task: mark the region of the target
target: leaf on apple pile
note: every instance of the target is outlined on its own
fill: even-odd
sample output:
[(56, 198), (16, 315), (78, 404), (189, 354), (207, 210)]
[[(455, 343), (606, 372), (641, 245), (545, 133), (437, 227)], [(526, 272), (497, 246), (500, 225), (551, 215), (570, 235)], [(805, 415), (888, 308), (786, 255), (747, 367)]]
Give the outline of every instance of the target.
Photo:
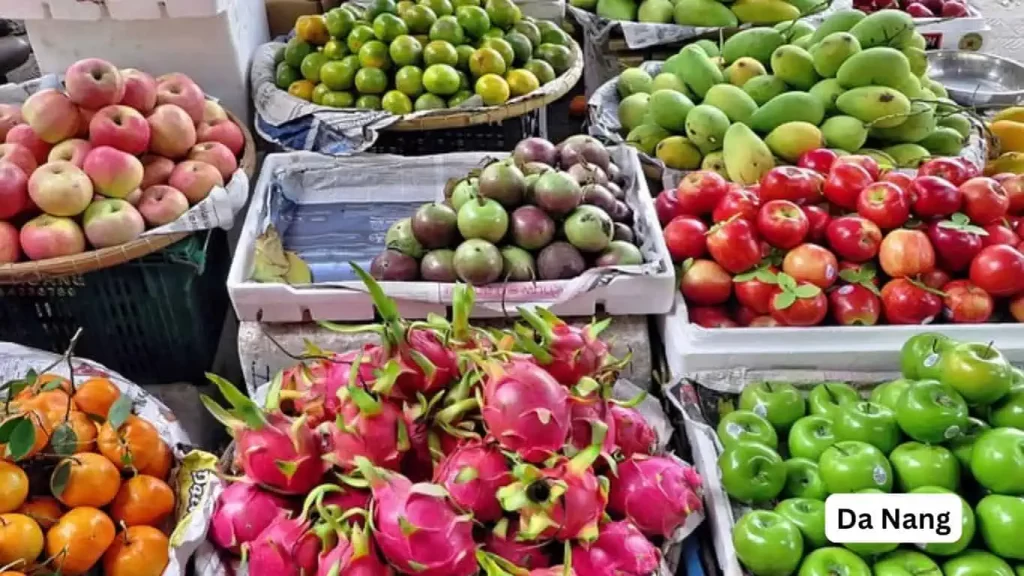
[(938, 289), (930, 287), (923, 282), (919, 280), (912, 278), (906, 278), (908, 282), (916, 287), (925, 291), (943, 298), (947, 297), (946, 293)]
[(734, 277), (733, 281), (738, 283), (750, 281), (755, 279), (762, 283), (774, 285), (779, 282), (775, 273), (771, 271), (769, 262), (764, 262), (753, 270), (740, 274)]
[(312, 275), (309, 266), (300, 258), (296, 252), (284, 250), (281, 239), (275, 228), (271, 225), (255, 242), (253, 270), (251, 276), (252, 280), (263, 283), (286, 283), (292, 285), (308, 284), (312, 282)]
[(938, 227), (955, 230), (981, 236), (988, 236), (988, 232), (983, 228), (972, 224), (968, 216), (962, 213), (958, 212), (951, 215), (950, 220), (945, 220), (938, 223)]
[(821, 289), (817, 286), (812, 284), (798, 284), (796, 280), (790, 275), (781, 272), (777, 276), (778, 285), (782, 291), (774, 296), (773, 305), (780, 310), (786, 309), (793, 305), (798, 299), (807, 299), (816, 297), (821, 293)]
[(839, 278), (850, 284), (856, 284), (868, 290), (877, 296), (881, 295), (880, 291), (874, 282), (876, 275), (876, 270), (873, 264), (869, 262), (862, 265), (857, 269), (845, 269), (839, 272)]

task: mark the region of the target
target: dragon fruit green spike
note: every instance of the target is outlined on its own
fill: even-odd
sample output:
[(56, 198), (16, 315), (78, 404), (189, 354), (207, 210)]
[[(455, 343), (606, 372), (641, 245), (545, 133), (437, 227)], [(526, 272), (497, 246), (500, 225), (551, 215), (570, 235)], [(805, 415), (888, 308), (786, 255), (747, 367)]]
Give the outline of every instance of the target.
[(357, 458), (358, 469), (369, 483), (374, 498), (373, 515), (374, 536), (383, 555), (399, 572), (421, 576), (471, 576), (477, 573), (476, 545), (473, 539), (473, 524), (470, 516), (460, 514), (449, 504), (446, 491), (438, 485), (422, 483), (414, 484), (401, 474), (375, 467), (366, 458)]
[(236, 459), (247, 477), (260, 484), (285, 494), (305, 494), (319, 484), (327, 468), (322, 459), (319, 441), (311, 428), (306, 425), (305, 417), (291, 419), (276, 410), (276, 404), (270, 402), (269, 411), (265, 411), (225, 380), (215, 375), (207, 374), (208, 379), (216, 385), (220, 392), (231, 405), (231, 410), (223, 408), (208, 396), (201, 396), (201, 401), (210, 413), (229, 429), (236, 442)]
[(583, 378), (597, 375), (609, 359), (608, 345), (599, 339), (599, 334), (609, 326), (610, 318), (583, 328), (571, 326), (546, 309), (538, 308), (534, 310), (524, 307), (518, 307), (520, 315), (540, 338), (540, 343), (524, 338), (519, 339), (519, 343), (536, 358), (539, 363), (560, 383), (570, 387), (574, 386)]
[(447, 490), (452, 500), (459, 509), (472, 514), (478, 522), (496, 522), (502, 515), (503, 511), (495, 495), (499, 489), (512, 483), (511, 471), (505, 455), (493, 444), (487, 444), (479, 440), (472, 440), (462, 445), (440, 462), (435, 471), (433, 481)]
[(318, 430), (328, 439), (327, 446), (328, 453), (324, 455), (324, 460), (344, 471), (351, 471), (356, 468), (355, 458), (364, 457), (376, 466), (397, 470), (401, 464), (404, 453), (410, 449), (409, 433), (403, 411), (399, 407), (385, 399), (380, 399), (357, 385), (351, 384), (338, 390), (339, 406), (335, 420), (323, 423)]
[(487, 534), (484, 544), (484, 550), (503, 558), (514, 565), (527, 569), (546, 568), (551, 565), (551, 560), (545, 552), (548, 541), (525, 541), (519, 539), (518, 521), (504, 518), (496, 523), (494, 530)]
[(592, 434), (595, 422), (600, 422), (604, 424), (606, 431), (602, 448), (602, 453), (606, 455), (612, 455), (617, 450), (616, 441), (617, 436), (616, 427), (616, 422), (610, 410), (612, 403), (602, 398), (597, 394), (592, 394), (583, 398), (575, 398), (571, 406), (570, 420), (571, 418), (570, 441), (576, 449), (583, 450), (592, 443)]
[(218, 498), (210, 524), (209, 538), (215, 545), (236, 555), (240, 555), (242, 546), (255, 540), (260, 533), (276, 520), (289, 515), (288, 504), (283, 498), (261, 489), (256, 484), (243, 480), (229, 485)]
[(529, 361), (517, 359), (504, 364), (485, 363), (486, 378), (483, 391), (482, 414), (487, 431), (502, 447), (515, 452), (526, 461), (536, 463), (542, 462), (560, 450), (565, 444), (570, 427), (570, 403), (568, 391), (541, 368)]
[(658, 536), (669, 537), (684, 524), (689, 515), (702, 509), (701, 492), (701, 478), (692, 467), (670, 457), (636, 455), (618, 465), (618, 473), (611, 485), (608, 508), (611, 512), (632, 522), (641, 532), (650, 537)]
[(603, 524), (598, 539), (586, 547), (574, 546), (572, 557), (572, 567), (577, 576), (648, 576), (659, 573), (660, 555), (657, 549), (636, 527), (627, 521)]
[(337, 545), (319, 556), (319, 566), (316, 576), (394, 576), (394, 570), (380, 559), (375, 549), (368, 527), (358, 525), (350, 529), (337, 529)]

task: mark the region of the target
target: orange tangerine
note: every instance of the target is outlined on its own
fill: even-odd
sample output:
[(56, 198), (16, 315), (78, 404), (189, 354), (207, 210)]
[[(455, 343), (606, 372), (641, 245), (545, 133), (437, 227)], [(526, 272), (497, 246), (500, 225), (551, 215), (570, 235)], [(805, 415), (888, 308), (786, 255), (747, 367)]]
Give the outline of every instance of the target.
[(160, 450), (158, 444), (162, 441), (155, 427), (148, 422), (131, 414), (116, 432), (108, 422), (101, 427), (97, 440), (97, 446), (100, 452), (122, 470), (137, 470), (145, 468), (154, 455)]
[(70, 508), (85, 506), (100, 508), (113, 501), (121, 485), (120, 473), (111, 461), (102, 455), (94, 453), (81, 453), (62, 460), (54, 472), (51, 487), (55, 484), (62, 466), (70, 466), (66, 482), (62, 491), (54, 495), (61, 503)]
[(115, 536), (115, 526), (108, 516), (100, 510), (90, 507), (78, 507), (69, 511), (60, 518), (56, 524), (47, 531), (45, 538), (45, 549), (47, 557), (53, 558), (52, 563), (65, 576), (80, 576), (86, 573), (96, 564), (113, 541)]
[(92, 378), (82, 383), (77, 389), (73, 397), (74, 402), (80, 411), (90, 415), (106, 419), (113, 404), (121, 395), (120, 390), (107, 378)]
[(124, 481), (110, 506), (110, 516), (118, 525), (122, 523), (129, 527), (141, 525), (158, 526), (173, 512), (175, 501), (174, 493), (168, 485), (161, 479), (141, 474)]
[(148, 526), (133, 526), (118, 534), (103, 556), (104, 576), (160, 576), (169, 561), (169, 547), (168, 538), (158, 529)]
[(48, 496), (31, 496), (18, 508), (17, 513), (26, 515), (35, 520), (43, 530), (47, 530), (56, 523), (63, 514), (63, 510), (60, 504), (55, 498)]
[(22, 468), (10, 462), (0, 461), (0, 513), (6, 513), (14, 511), (21, 507), (27, 497), (29, 488), (29, 478)]

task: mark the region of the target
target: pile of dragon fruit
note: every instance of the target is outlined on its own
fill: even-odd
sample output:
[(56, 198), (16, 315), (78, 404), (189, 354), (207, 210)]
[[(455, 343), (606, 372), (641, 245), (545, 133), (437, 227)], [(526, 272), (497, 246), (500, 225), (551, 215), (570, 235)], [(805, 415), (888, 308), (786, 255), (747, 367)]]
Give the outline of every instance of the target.
[[(209, 538), (219, 549), (241, 557), (251, 576), (345, 576), (349, 575), (486, 576), (647, 576), (660, 573), (661, 546), (702, 508), (701, 479), (695, 470), (670, 454), (657, 454), (658, 435), (635, 407), (641, 398), (626, 403), (611, 399), (611, 388), (628, 359), (615, 360), (599, 336), (607, 321), (577, 329), (546, 311), (520, 309), (521, 320), (510, 330), (486, 329), (469, 324), (473, 289), (458, 285), (451, 320), (435, 316), (423, 321), (406, 321), (370, 277), (355, 267), (372, 295), (382, 323), (359, 328), (378, 332), (381, 344), (337, 355), (308, 344), (305, 361), (275, 377), (262, 408), (221, 378), (210, 376), (231, 408), (204, 397), (202, 402), (233, 433), (236, 479), (221, 493), (211, 522)], [(324, 323), (337, 330), (354, 330)]]

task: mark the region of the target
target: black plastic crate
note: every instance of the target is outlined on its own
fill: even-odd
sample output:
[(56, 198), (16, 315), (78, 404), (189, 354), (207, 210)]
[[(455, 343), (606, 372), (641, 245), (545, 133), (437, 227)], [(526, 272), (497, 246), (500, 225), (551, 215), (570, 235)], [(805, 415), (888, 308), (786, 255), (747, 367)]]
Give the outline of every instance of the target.
[(530, 137), (543, 135), (539, 109), (495, 124), (483, 124), (460, 128), (414, 131), (381, 131), (377, 140), (368, 152), (385, 153), (409, 156), (417, 156), (457, 152), (510, 152), (520, 140)]

